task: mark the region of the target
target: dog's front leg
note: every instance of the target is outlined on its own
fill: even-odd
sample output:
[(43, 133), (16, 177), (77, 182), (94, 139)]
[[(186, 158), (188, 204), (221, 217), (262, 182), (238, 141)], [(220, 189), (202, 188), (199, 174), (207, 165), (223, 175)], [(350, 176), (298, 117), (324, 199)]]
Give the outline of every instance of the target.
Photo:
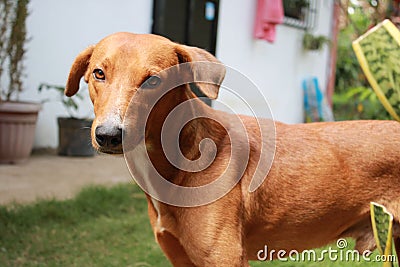
[(185, 209), (183, 218), (186, 224), (181, 225), (181, 229), (179, 239), (187, 254), (195, 266), (242, 267), (249, 267), (246, 250), (243, 244), (243, 225), (239, 197), (237, 187), (224, 197), (213, 203), (205, 206)]
[[(205, 240), (203, 240), (203, 244), (199, 243), (186, 244), (186, 242), (182, 242), (188, 257), (193, 264), (193, 265), (173, 265), (177, 266), (216, 267), (214, 266), (223, 267), (249, 267), (247, 256), (240, 239), (238, 231), (228, 231), (225, 227), (219, 230), (225, 231), (222, 234), (214, 236), (218, 239), (214, 239), (213, 242), (209, 243)], [(174, 260), (170, 261), (174, 263)]]
[[(181, 229), (178, 234), (173, 234), (166, 230), (159, 232), (155, 232), (156, 239), (165, 254), (174, 267), (186, 267), (190, 266), (197, 267), (247, 267), (249, 266), (246, 252), (242, 243), (242, 236), (240, 228), (234, 227), (237, 222), (233, 223), (227, 219), (220, 222), (223, 224), (216, 225), (208, 224), (202, 226), (202, 223), (195, 224), (189, 223), (186, 225), (192, 228)], [(202, 229), (197, 230), (196, 228)]]
[(217, 240), (215, 245), (212, 248), (212, 253), (205, 258), (205, 266), (238, 267), (248, 267), (249, 265), (246, 253), (244, 250), (241, 240), (241, 237), (237, 236), (240, 234), (239, 231), (225, 231), (223, 236), (221, 236), (219, 240)]
[[(151, 209), (149, 213), (156, 240), (159, 245), (168, 259), (174, 267), (205, 267), (209, 266), (234, 267), (249, 267), (246, 253), (243, 249), (241, 232), (238, 221), (232, 222), (234, 217), (224, 219), (220, 217), (214, 218), (202, 217), (202, 219), (197, 219), (197, 224), (188, 221), (197, 217), (187, 213), (188, 222), (185, 226), (181, 226), (179, 231), (160, 230), (157, 226), (155, 214)], [(193, 210), (198, 210), (198, 207)], [(208, 214), (204, 213), (205, 217)]]
[(213, 249), (216, 251), (208, 258), (206, 266), (237, 267), (250, 267), (245, 251), (243, 251), (243, 247), (239, 240), (236, 241), (232, 239), (231, 242), (222, 242), (225, 244), (221, 244)]

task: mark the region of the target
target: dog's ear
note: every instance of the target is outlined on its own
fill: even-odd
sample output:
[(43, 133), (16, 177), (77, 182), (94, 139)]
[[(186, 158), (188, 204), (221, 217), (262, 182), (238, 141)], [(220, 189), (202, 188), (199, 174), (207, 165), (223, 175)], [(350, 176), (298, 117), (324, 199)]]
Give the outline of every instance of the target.
[[(90, 46), (81, 52), (76, 58), (70, 70), (64, 94), (69, 97), (74, 95), (75, 94), (76, 94), (79, 89), (80, 79), (84, 76), (89, 64), (91, 56), (93, 52), (94, 48), (94, 46)], [(87, 82), (88, 81), (87, 77), (85, 77), (85, 81)]]
[[(219, 61), (211, 54), (204, 50), (199, 48), (182, 45), (177, 45), (175, 50), (178, 57), (179, 63), (185, 63), (202, 62), (204, 63), (194, 64), (192, 66), (193, 77), (195, 81), (212, 81), (212, 83), (201, 82), (196, 84), (199, 88), (208, 98), (212, 99), (216, 99), (218, 95), (220, 85), (224, 79), (226, 70), (223, 64)], [(208, 62), (216, 63), (218, 64), (205, 64)]]

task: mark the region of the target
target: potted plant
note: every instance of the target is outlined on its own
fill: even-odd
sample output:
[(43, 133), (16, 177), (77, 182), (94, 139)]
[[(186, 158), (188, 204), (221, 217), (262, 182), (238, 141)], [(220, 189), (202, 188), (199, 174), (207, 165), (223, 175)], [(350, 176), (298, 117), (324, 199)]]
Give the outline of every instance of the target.
[(0, 163), (16, 163), (24, 161), (29, 157), (33, 146), (37, 118), (41, 104), (18, 101), (19, 94), (23, 88), (24, 66), (24, 59), (26, 51), (27, 34), (26, 33), (26, 19), (28, 16), (28, 8), (29, 0), (19, 0), (15, 1), (1, 0), (0, 3)]
[[(94, 156), (95, 152), (91, 144), (91, 136), (90, 131), (93, 120), (85, 118), (78, 118), (76, 114), (79, 108), (79, 101), (83, 100), (83, 96), (79, 93), (72, 97), (67, 97), (64, 95), (65, 87), (51, 84), (42, 83), (38, 89), (40, 93), (43, 89), (50, 90), (55, 90), (58, 95), (58, 99), (63, 105), (69, 115), (68, 117), (59, 117), (57, 118), (59, 130), (59, 135), (58, 154), (64, 156), (80, 156), (85, 157), (90, 156)], [(44, 101), (50, 100), (48, 99)]]
[(331, 42), (330, 39), (325, 36), (321, 35), (317, 35), (317, 36), (310, 33), (306, 32), (303, 37), (303, 49), (311, 51), (318, 51), (322, 49), (325, 44), (329, 46)]

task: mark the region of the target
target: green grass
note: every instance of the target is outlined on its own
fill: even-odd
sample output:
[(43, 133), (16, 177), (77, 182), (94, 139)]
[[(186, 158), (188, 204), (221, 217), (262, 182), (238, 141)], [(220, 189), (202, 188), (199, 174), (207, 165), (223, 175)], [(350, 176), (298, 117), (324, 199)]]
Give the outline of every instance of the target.
[(135, 185), (121, 185), (109, 189), (98, 187), (90, 187), (83, 190), (75, 199), (63, 201), (40, 201), (34, 204), (26, 206), (0, 207), (0, 266), (167, 266), (166, 259), (154, 240), (147, 215), (147, 204), (143, 193)]
[[(48, 200), (39, 201), (33, 204), (23, 206), (19, 205), (0, 206), (0, 266), (134, 266), (171, 266), (154, 240), (147, 214), (147, 203), (144, 195), (137, 186), (130, 184), (122, 184), (109, 189), (101, 187), (87, 187), (73, 199), (64, 201)], [(251, 263), (253, 267), (266, 266), (381, 266), (381, 264), (327, 261), (315, 263), (274, 261), (272, 262), (259, 262)]]

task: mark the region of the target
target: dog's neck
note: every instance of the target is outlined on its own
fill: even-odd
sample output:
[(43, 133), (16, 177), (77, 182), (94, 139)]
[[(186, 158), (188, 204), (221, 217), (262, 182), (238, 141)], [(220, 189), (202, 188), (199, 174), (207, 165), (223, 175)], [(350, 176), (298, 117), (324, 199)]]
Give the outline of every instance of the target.
[[(177, 114), (173, 119), (177, 125), (181, 125), (185, 116), (187, 117), (190, 111), (192, 118), (197, 118), (196, 114), (202, 114), (201, 118), (194, 119), (185, 124), (178, 136), (175, 135), (162, 142), (177, 143), (179, 138), (179, 147), (175, 146), (175, 150), (173, 154), (178, 154), (178, 148), (185, 158), (192, 161), (198, 159), (201, 155), (199, 148), (200, 141), (206, 139), (210, 139), (215, 143), (217, 148), (219, 143), (226, 137), (226, 130), (215, 120), (204, 118), (204, 114), (213, 114), (214, 119), (217, 112), (194, 96), (194, 94), (185, 87), (178, 87), (166, 94), (157, 104), (150, 115), (149, 120), (146, 126), (146, 148), (149, 156), (153, 164), (159, 173), (166, 179), (177, 184), (181, 183), (175, 180), (181, 170), (171, 164), (165, 155), (161, 139), (163, 125), (171, 111), (179, 105), (190, 101), (189, 107), (184, 109), (184, 114)], [(163, 131), (170, 131), (168, 128)], [(168, 127), (168, 125), (163, 126)]]

